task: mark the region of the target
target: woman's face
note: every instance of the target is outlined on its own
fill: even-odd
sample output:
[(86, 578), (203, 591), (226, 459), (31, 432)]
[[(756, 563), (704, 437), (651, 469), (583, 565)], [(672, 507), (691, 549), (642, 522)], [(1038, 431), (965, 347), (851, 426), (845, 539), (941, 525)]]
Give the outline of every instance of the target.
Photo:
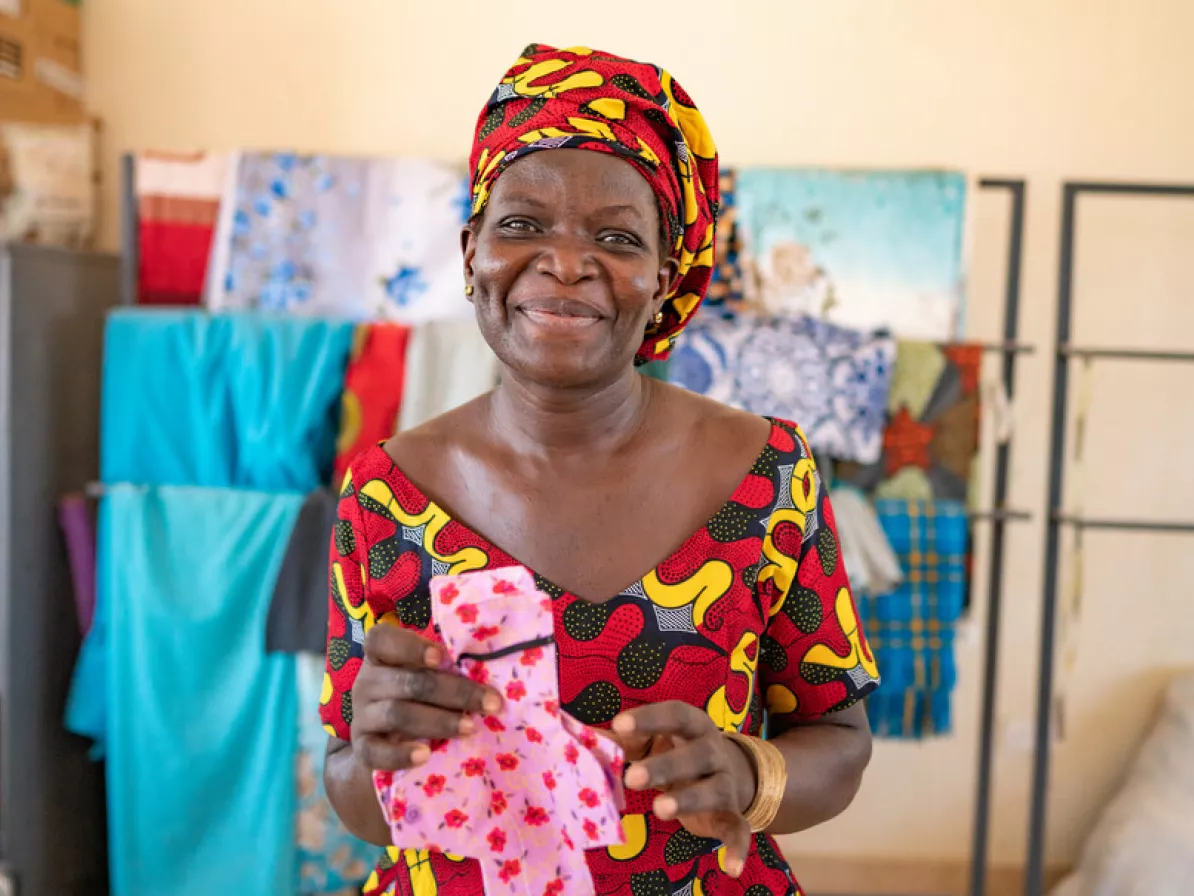
[(660, 219), (654, 193), (642, 175), (628, 162), (610, 154), (581, 150), (539, 151), (513, 163), (497, 180), (483, 215), (463, 232), (466, 282), (474, 286), (473, 300), (482, 333), (503, 364), (535, 382), (570, 387), (611, 380), (629, 369), (649, 323), (665, 301), (676, 266), (662, 250)]

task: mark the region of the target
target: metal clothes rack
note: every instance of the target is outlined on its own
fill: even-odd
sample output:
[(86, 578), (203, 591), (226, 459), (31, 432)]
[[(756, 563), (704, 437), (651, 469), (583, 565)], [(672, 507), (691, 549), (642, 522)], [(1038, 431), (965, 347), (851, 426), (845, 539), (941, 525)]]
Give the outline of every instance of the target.
[(1194, 184), (1170, 184), (1114, 182), (1066, 182), (1063, 186), (1060, 257), (1048, 498), (1048, 512), (1041, 625), (1038, 694), (1025, 896), (1044, 896), (1044, 856), (1054, 682), (1054, 666), (1061, 530), (1063, 526), (1121, 531), (1194, 532), (1194, 522), (1179, 522), (1075, 517), (1063, 511), (1063, 493), (1066, 447), (1070, 358), (1194, 362), (1194, 352), (1162, 351), (1075, 346), (1070, 343), (1074, 301), (1073, 281), (1078, 200), (1082, 194), (1194, 198)]
[[(1028, 513), (1007, 508), (1011, 445), (1009, 440), (998, 445), (996, 453), (992, 505), (989, 515), (991, 531), (980, 728), (971, 852), (970, 896), (985, 896), (991, 807), (991, 791), (1002, 609), (1006, 522), (1030, 519)], [(1019, 355), (1031, 352), (1031, 347), (1017, 343), (1018, 333), (1026, 194), (1026, 181), (985, 178), (979, 181), (980, 189), (1008, 191), (1011, 199), (1008, 253), (1005, 281), (1003, 342), (983, 347), (1001, 354), (1001, 383), (1010, 402), (1014, 398), (1016, 362)]]

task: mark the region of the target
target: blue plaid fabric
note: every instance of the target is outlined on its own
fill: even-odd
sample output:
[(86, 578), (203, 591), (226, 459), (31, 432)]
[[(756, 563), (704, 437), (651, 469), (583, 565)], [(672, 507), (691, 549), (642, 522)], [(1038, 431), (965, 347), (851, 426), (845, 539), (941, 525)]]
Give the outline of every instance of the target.
[(956, 680), (954, 645), (956, 624), (964, 607), (967, 583), (966, 564), (969, 541), (969, 525), (965, 504), (953, 501), (912, 501), (881, 499), (875, 502), (877, 516), (904, 570), (904, 582), (891, 593), (857, 595), (860, 616), (884, 678), (884, 687), (870, 697), (867, 705), (873, 731), (878, 737), (917, 738), (948, 733), (951, 729), (951, 696)]

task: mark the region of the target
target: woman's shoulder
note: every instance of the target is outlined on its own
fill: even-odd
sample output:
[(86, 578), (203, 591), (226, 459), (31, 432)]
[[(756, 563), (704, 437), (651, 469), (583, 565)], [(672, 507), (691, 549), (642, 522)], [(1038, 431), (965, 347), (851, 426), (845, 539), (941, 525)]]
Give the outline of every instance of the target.
[(760, 455), (767, 444), (773, 443), (776, 429), (793, 428), (791, 424), (738, 409), (674, 385), (657, 383), (659, 399), (674, 431), (684, 433), (684, 441), (695, 450), (716, 460), (750, 459)]

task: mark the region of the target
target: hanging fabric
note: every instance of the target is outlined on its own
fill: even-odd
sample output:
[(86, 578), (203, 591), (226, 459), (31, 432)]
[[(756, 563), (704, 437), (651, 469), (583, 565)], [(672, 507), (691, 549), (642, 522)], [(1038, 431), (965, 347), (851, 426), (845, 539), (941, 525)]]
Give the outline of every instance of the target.
[(938, 499), (968, 502), (974, 478), (973, 471), (979, 451), (981, 345), (971, 344), (940, 345), (921, 341), (898, 341), (881, 457), (871, 465), (841, 464), (836, 468), (840, 480), (884, 498), (927, 501)]
[(857, 591), (872, 593), (885, 593), (897, 587), (904, 577), (899, 561), (871, 504), (861, 492), (849, 486), (837, 485), (831, 490), (843, 559), (851, 585)]
[(672, 382), (730, 405), (761, 415), (774, 415), (799, 422), (815, 452), (870, 463), (879, 457), (896, 347), (891, 337), (881, 332), (867, 333), (840, 327), (804, 315), (792, 318), (743, 316), (733, 319), (697, 319), (673, 352), (669, 374)]
[(265, 647), (266, 651), (292, 653), (309, 652), (322, 654), (326, 649), (327, 636), (329, 568), (327, 547), (337, 520), (338, 493), (331, 489), (318, 489), (307, 496), (289, 538), (280, 569), (274, 585), (266, 626)]
[(343, 388), (340, 427), (332, 484), (338, 487), (356, 455), (388, 438), (397, 431), (405, 387), (405, 368), (410, 329), (402, 324), (362, 324), (357, 327)]
[(102, 500), (99, 553), (101, 602), (108, 604), (110, 632), (107, 695), (110, 713), (106, 762), (112, 890), (124, 896), (225, 896), (230, 893), (293, 896), (298, 878), (295, 860), (296, 679), (293, 656), (267, 655), (261, 648), (272, 585), (303, 498), (297, 495), (183, 487), (152, 489), (114, 485)]
[(409, 429), (483, 394), (496, 386), (499, 374), (498, 360), (486, 343), (475, 321), (465, 320), (431, 322), (414, 328), (410, 341), (405, 369), (406, 374), (404, 394), (399, 417), (399, 429)]
[(92, 504), (84, 494), (71, 494), (60, 499), (58, 507), (58, 520), (66, 544), (76, 608), (76, 614), (80, 633), (85, 636), (91, 628), (95, 609), (96, 537)]
[(453, 167), (425, 160), (299, 155), (292, 153), (244, 153), (239, 157), (235, 175), (224, 201), (227, 211), (221, 216), (205, 303), (213, 310), (268, 310), (308, 316), (330, 315), (359, 321), (385, 319), (408, 324), (469, 315), (471, 308), (464, 296), (459, 234), (468, 210), (468, 181)]
[(704, 302), (704, 314), (732, 315), (742, 311), (745, 299), (744, 282), (741, 265), (741, 239), (737, 220), (736, 193), (736, 175), (734, 170), (723, 168), (719, 178), (719, 204), (716, 228), (716, 261)]
[(853, 172), (809, 169), (744, 169), (737, 173), (735, 200), (743, 253), (747, 258), (747, 300), (763, 311), (776, 314), (809, 314), (845, 326), (866, 329), (884, 328), (903, 338), (947, 340), (959, 337), (963, 321), (963, 258), (966, 180), (961, 173), (934, 171)]
[(297, 862), (299, 873), (298, 893), (302, 896), (358, 896), (382, 850), (358, 839), (347, 831), (328, 801), (323, 776), (328, 737), (319, 718), (318, 709), (325, 668), (325, 658), (321, 649), (318, 653), (299, 653), (295, 659), (298, 701), (297, 722), (298, 752), (296, 767), (296, 788), (298, 796), (297, 845)]
[(951, 698), (956, 679), (954, 648), (956, 626), (964, 604), (967, 578), (965, 567), (969, 543), (969, 526), (965, 506), (957, 502), (880, 500), (876, 502), (877, 517), (905, 572), (901, 585), (884, 594), (859, 593), (858, 609), (877, 661), (884, 671), (884, 686), (868, 699), (868, 714), (874, 734), (885, 737), (922, 738), (951, 732)]
[(106, 325), (101, 428), (101, 472), (105, 483), (174, 484), (306, 492), (329, 483), (335, 450), (341, 392), (352, 339), (351, 323), (253, 314), (210, 315), (197, 311), (131, 309), (111, 313)]
[(175, 154), (155, 152), (138, 154), (134, 159), (134, 184), (138, 213), (138, 303), (156, 305), (197, 305), (201, 303), (216, 224), (219, 216), (221, 198), (232, 164), (231, 155), (208, 153)]

